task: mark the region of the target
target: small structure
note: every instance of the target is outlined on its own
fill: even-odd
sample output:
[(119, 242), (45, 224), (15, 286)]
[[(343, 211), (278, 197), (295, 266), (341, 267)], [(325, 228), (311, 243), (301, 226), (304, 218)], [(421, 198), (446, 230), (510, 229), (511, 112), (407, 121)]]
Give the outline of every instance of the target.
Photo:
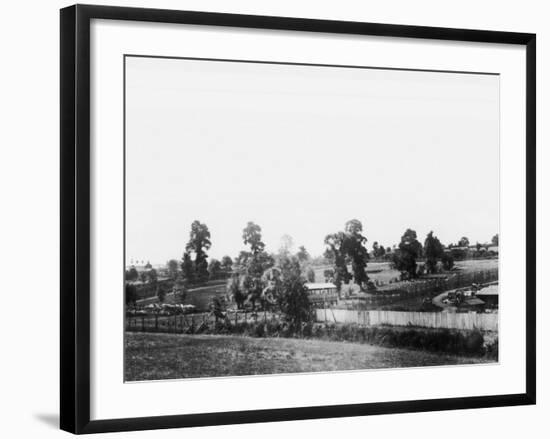
[(306, 283), (305, 285), (308, 290), (310, 301), (314, 304), (327, 304), (336, 303), (338, 299), (338, 293), (336, 285), (332, 283)]
[(499, 287), (498, 283), (493, 285), (490, 285), (477, 291), (476, 296), (477, 297), (484, 301), (487, 307), (498, 308), (499, 298)]

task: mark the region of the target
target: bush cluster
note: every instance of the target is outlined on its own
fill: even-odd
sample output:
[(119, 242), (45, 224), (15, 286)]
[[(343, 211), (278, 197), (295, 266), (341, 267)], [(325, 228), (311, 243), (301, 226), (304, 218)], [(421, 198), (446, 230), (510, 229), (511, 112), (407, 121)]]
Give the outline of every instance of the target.
[(283, 321), (276, 320), (258, 321), (245, 321), (235, 324), (226, 320), (220, 320), (214, 324), (203, 323), (188, 328), (187, 333), (198, 334), (235, 334), (260, 338), (265, 337), (306, 338), (345, 342), (365, 343), (389, 347), (420, 349), (432, 352), (440, 352), (460, 355), (483, 356), (493, 359), (498, 359), (498, 338), (486, 345), (482, 332), (478, 330), (468, 331), (462, 331), (447, 329), (426, 329), (414, 327), (400, 328), (389, 326), (373, 326), (369, 327), (354, 324), (314, 323), (310, 322), (296, 325)]

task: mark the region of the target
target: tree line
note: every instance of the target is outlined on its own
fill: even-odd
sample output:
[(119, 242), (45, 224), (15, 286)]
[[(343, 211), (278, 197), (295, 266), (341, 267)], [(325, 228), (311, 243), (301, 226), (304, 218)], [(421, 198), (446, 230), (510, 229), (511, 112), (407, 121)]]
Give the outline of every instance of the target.
[[(282, 309), (288, 306), (301, 295), (298, 283), (315, 282), (315, 273), (312, 267), (312, 258), (304, 246), (300, 246), (294, 254), (292, 238), (287, 234), (282, 237), (280, 250), (275, 254), (267, 252), (262, 237), (262, 228), (250, 220), (242, 231), (242, 241), (245, 247), (234, 259), (227, 255), (220, 260), (214, 258), (208, 259), (208, 251), (212, 246), (210, 230), (205, 223), (196, 220), (192, 222), (188, 240), (180, 263), (173, 259), (167, 262), (167, 270), (171, 278), (178, 283), (179, 289), (183, 290), (190, 285), (196, 285), (210, 280), (227, 278), (227, 291), (240, 309), (248, 303), (253, 308), (260, 306), (263, 310), (275, 306)], [(367, 265), (371, 257), (389, 260), (393, 268), (401, 272), (401, 280), (414, 279), (425, 273), (432, 274), (441, 269), (452, 270), (458, 252), (469, 245), (468, 237), (462, 237), (456, 245), (450, 244), (446, 248), (431, 230), (422, 244), (418, 239), (416, 231), (409, 228), (405, 230), (398, 245), (393, 248), (383, 246), (376, 241), (372, 244), (372, 252), (367, 251), (367, 241), (360, 219), (351, 219), (344, 224), (343, 230), (328, 234), (324, 239), (325, 249), (322, 259), (332, 267), (324, 271), (325, 281), (333, 282), (340, 291), (342, 284), (348, 284), (353, 280), (363, 291), (375, 288), (367, 273)], [(131, 281), (138, 280), (157, 284), (158, 273), (148, 264), (150, 269), (140, 273), (132, 266), (126, 273), (126, 279)], [(159, 300), (163, 301), (166, 293), (161, 287), (158, 292)], [(292, 286), (293, 300), (283, 290)], [(498, 234), (491, 239), (492, 245), (498, 245)], [(424, 264), (418, 265), (420, 259), (424, 259)]]

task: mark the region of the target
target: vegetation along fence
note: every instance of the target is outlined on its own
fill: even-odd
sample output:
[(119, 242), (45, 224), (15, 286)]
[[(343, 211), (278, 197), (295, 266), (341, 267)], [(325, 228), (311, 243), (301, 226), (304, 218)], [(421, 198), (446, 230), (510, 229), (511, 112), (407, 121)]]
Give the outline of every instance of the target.
[(318, 309), (316, 312), (317, 321), (323, 322), (346, 323), (351, 323), (368, 326), (375, 325), (413, 326), (433, 328), (441, 328), (467, 330), (479, 329), (485, 331), (498, 331), (498, 313), (460, 313), (438, 312), (413, 312), (370, 310), (366, 311), (356, 310), (332, 309)]
[(436, 290), (443, 291), (471, 286), (474, 282), (481, 284), (498, 280), (498, 268), (491, 268), (493, 269), (474, 271), (458, 271), (446, 276), (439, 276), (435, 278), (421, 279), (413, 281), (407, 281), (386, 285), (379, 287), (376, 293), (380, 295), (396, 294), (403, 293), (411, 295), (420, 294)]
[(202, 313), (183, 315), (164, 316), (160, 315), (136, 316), (126, 316), (125, 323), (126, 330), (136, 332), (188, 333), (196, 333), (209, 328), (215, 327), (216, 322), (223, 322), (229, 326), (235, 326), (245, 323), (271, 323), (280, 321), (280, 316), (276, 314), (262, 311), (258, 312), (227, 312), (225, 318), (216, 318), (212, 313)]
[[(360, 309), (371, 308), (382, 306), (393, 303), (400, 300), (409, 299), (413, 297), (432, 297), (442, 292), (460, 288), (468, 287), (475, 283), (481, 284), (498, 281), (498, 268), (486, 270), (463, 272), (456, 272), (446, 276), (440, 276), (433, 278), (399, 282), (380, 287), (374, 292), (366, 296), (362, 296), (350, 297), (336, 307), (343, 309), (348, 309), (354, 302), (358, 305)], [(357, 306), (351, 306), (353, 308), (357, 308)]]

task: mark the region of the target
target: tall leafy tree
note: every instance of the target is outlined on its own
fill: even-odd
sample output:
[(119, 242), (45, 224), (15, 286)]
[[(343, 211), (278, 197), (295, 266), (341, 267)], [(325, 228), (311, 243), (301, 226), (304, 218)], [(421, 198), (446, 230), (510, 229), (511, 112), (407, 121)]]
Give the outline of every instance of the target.
[(137, 281), (139, 277), (139, 273), (138, 272), (134, 266), (133, 266), (128, 270), (126, 278), (129, 281)]
[(262, 296), (265, 285), (262, 278), (265, 271), (274, 266), (275, 261), (272, 255), (268, 254), (265, 250), (265, 245), (262, 241), (261, 227), (253, 222), (248, 222), (247, 226), (243, 230), (242, 237), (244, 243), (250, 246), (250, 251), (242, 250), (235, 260), (234, 263), (236, 273), (228, 282), (227, 288), (228, 293), (232, 295), (237, 303), (238, 307), (242, 307), (248, 301), (254, 309), (259, 302), (265, 306)]
[(148, 273), (148, 278), (150, 283), (155, 284), (157, 283), (158, 279), (158, 275), (156, 270), (154, 269), (150, 269)]
[(172, 279), (176, 279), (178, 274), (178, 261), (174, 259), (172, 259), (168, 261), (166, 265), (167, 265), (168, 272), (170, 276)]
[(229, 273), (231, 272), (233, 264), (233, 261), (231, 257), (226, 255), (225, 257), (224, 255), (221, 261), (221, 269), (226, 272)]
[(438, 238), (433, 235), (433, 231), (430, 231), (427, 236), (424, 243), (424, 253), (426, 260), (426, 270), (429, 275), (435, 273), (438, 260), (439, 260), (443, 257), (444, 251), (443, 245), (441, 243)]
[(386, 248), (382, 245), (380, 245), (376, 240), (373, 244), (373, 254), (375, 258), (383, 257), (386, 253)]
[(262, 241), (261, 227), (253, 222), (248, 222), (247, 225), (243, 231), (242, 237), (245, 245), (249, 245), (253, 254), (256, 254), (264, 251), (265, 245)]
[(450, 251), (445, 251), (443, 254), (442, 259), (441, 259), (444, 270), (448, 271), (452, 269), (454, 265), (454, 259)]
[(294, 244), (293, 238), (290, 235), (286, 234), (281, 237), (280, 243), (279, 254), (287, 256), (291, 254)]
[[(327, 235), (325, 239), (326, 250), (325, 255), (334, 265), (334, 280), (336, 285), (340, 290), (342, 283), (347, 284), (353, 278), (356, 283), (363, 288), (369, 278), (366, 272), (366, 268), (369, 257), (367, 248), (365, 246), (367, 240), (363, 233), (363, 227), (361, 222), (355, 218), (345, 223), (345, 230), (335, 233)], [(353, 275), (348, 272), (347, 266), (350, 262)]]
[(236, 258), (235, 257), (234, 264), (235, 268), (237, 272), (241, 273), (241, 274), (246, 272), (249, 264), (253, 257), (252, 253), (244, 250), (242, 250)]
[(305, 285), (306, 281), (302, 275), (300, 263), (296, 257), (289, 257), (281, 260), (279, 269), (281, 274), (279, 280), (275, 285), (277, 303), (284, 315), (287, 321), (295, 328), (300, 328), (302, 323), (312, 320), (312, 308), (307, 289)]
[(310, 260), (310, 258), (311, 258), (309, 253), (303, 245), (298, 248), (298, 251), (296, 255), (300, 263), (304, 263)]
[(232, 297), (236, 304), (238, 309), (242, 309), (244, 303), (246, 299), (246, 294), (242, 289), (240, 283), (240, 276), (237, 274), (233, 274), (227, 281), (227, 293)]
[(461, 247), (468, 247), (470, 242), (468, 238), (464, 236), (458, 242), (458, 246)]
[(383, 257), (386, 253), (386, 248), (382, 245), (375, 241), (373, 244), (373, 254), (375, 258)]
[(326, 236), (324, 241), (326, 246), (325, 257), (334, 265), (334, 282), (339, 291), (343, 283), (344, 284), (348, 284), (352, 277), (348, 271), (346, 256), (347, 258), (346, 237), (344, 232), (337, 232)]
[(209, 275), (210, 279), (215, 279), (219, 278), (220, 274), (222, 273), (222, 269), (221, 264), (219, 260), (212, 258), (214, 259), (211, 259), (209, 264), (208, 267)]
[(166, 292), (165, 288), (162, 285), (158, 287), (157, 293), (157, 297), (160, 303), (164, 303), (164, 302), (166, 298)]
[(185, 303), (185, 299), (187, 298), (187, 290), (186, 286), (182, 283), (178, 283), (176, 286), (175, 284), (172, 291), (173, 295), (173, 296), (176, 301), (181, 304)]
[(181, 265), (182, 272), (184, 280), (188, 283), (191, 284), (195, 282), (195, 270), (194, 265), (189, 252), (184, 252)]
[(135, 306), (138, 299), (137, 289), (135, 285), (130, 284), (126, 283), (125, 286), (125, 302), (127, 306), (131, 306), (129, 305)]
[(261, 278), (264, 271), (274, 266), (274, 258), (265, 251), (265, 245), (262, 241), (261, 227), (253, 222), (249, 222), (243, 231), (243, 241), (250, 246), (250, 253), (242, 252), (240, 256), (246, 257), (246, 271), (249, 276), (256, 279)]
[(186, 251), (195, 253), (194, 267), (196, 279), (199, 281), (205, 281), (208, 277), (208, 265), (207, 258), (208, 256), (206, 252), (211, 246), (211, 240), (210, 242), (211, 235), (207, 225), (196, 220), (192, 224), (189, 240), (186, 246)]
[(346, 222), (345, 228), (347, 243), (347, 252), (351, 261), (353, 276), (355, 283), (363, 287), (369, 279), (366, 270), (367, 262), (369, 258), (368, 250), (365, 246), (367, 239), (362, 233), (363, 229), (362, 223), (356, 219)]
[(422, 245), (417, 239), (416, 231), (411, 229), (407, 229), (401, 238), (401, 240), (397, 251), (393, 252), (393, 257), (392, 261), (395, 268), (402, 272), (402, 276), (412, 279), (417, 277), (417, 260), (422, 254)]
[(497, 232), (497, 234), (493, 236), (491, 241), (493, 245), (498, 246), (499, 244), (499, 235)]

